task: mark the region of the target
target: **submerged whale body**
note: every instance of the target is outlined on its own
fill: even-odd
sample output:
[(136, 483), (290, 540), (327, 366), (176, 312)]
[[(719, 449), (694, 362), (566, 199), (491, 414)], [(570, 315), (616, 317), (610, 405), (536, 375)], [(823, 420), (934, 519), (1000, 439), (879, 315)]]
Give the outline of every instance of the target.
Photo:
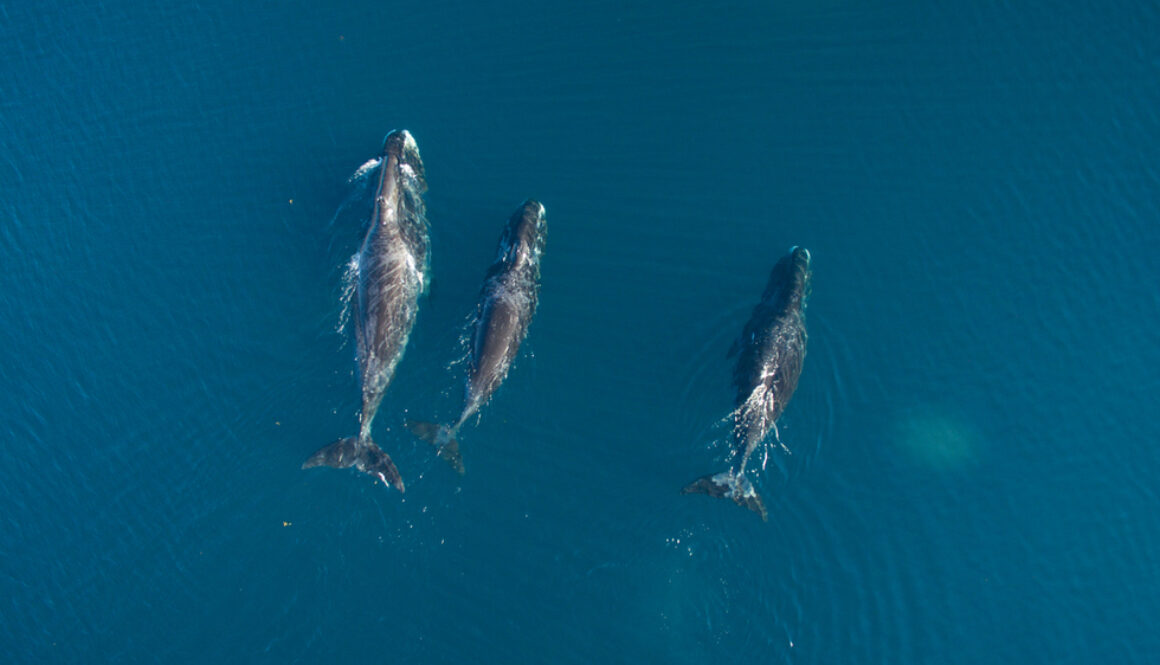
[(488, 270), (480, 293), (472, 326), (463, 404), (459, 417), (453, 424), (407, 421), (406, 426), (422, 439), (436, 446), (438, 455), (450, 463), (460, 474), (465, 473), (457, 438), (458, 432), (466, 421), (478, 412), (504, 380), (524, 338), (537, 305), (540, 271), (540, 260), (546, 237), (545, 206), (534, 200), (527, 200), (513, 213), (500, 238), (495, 259)]
[(681, 493), (701, 493), (730, 499), (767, 519), (767, 512), (762, 500), (744, 474), (748, 460), (772, 429), (777, 437), (776, 421), (795, 391), (804, 361), (807, 339), (804, 310), (811, 279), (809, 250), (795, 247), (774, 266), (760, 302), (755, 308), (733, 350), (740, 354), (732, 378), (736, 389), (735, 408), (731, 415), (733, 447), (740, 460), (736, 468), (698, 479), (684, 488)]
[(362, 397), (359, 435), (338, 440), (319, 450), (303, 464), (303, 468), (322, 466), (341, 468), (353, 467), (378, 478), (403, 493), (405, 486), (394, 462), (371, 438), (372, 422), (399, 361), (403, 355), (416, 318), (419, 297), (426, 289), (428, 264), (428, 232), (422, 195), (426, 190), (424, 170), (416, 143), (406, 130), (395, 130), (386, 137), (381, 153), (375, 201), (369, 227), (355, 261), (357, 291), (354, 310), (355, 336)]

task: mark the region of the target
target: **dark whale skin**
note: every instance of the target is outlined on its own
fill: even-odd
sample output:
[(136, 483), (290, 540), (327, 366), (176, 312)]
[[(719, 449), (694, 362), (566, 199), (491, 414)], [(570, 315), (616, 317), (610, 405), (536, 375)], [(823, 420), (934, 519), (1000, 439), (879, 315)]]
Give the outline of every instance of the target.
[(355, 467), (404, 492), (405, 485), (394, 462), (371, 438), (372, 423), (398, 363), (402, 357), (417, 316), (419, 296), (426, 290), (428, 265), (428, 230), (422, 194), (426, 191), (425, 173), (416, 143), (407, 130), (396, 130), (386, 136), (382, 150), (373, 213), (356, 261), (355, 336), (362, 398), (359, 435), (338, 440), (319, 450), (303, 464), (303, 468), (326, 466), (341, 468)]
[(779, 260), (771, 272), (767, 285), (734, 347), (738, 357), (734, 370), (735, 408), (731, 415), (733, 447), (740, 463), (728, 471), (701, 478), (683, 488), (682, 493), (702, 493), (731, 499), (768, 519), (764, 503), (744, 474), (748, 460), (772, 430), (777, 435), (776, 423), (796, 389), (805, 359), (807, 342), (805, 311), (812, 276), (809, 250), (795, 246)]
[(528, 199), (512, 214), (499, 240), (495, 259), (486, 273), (476, 307), (471, 329), (463, 404), (455, 424), (441, 425), (429, 422), (409, 421), (405, 424), (418, 436), (436, 446), (439, 456), (445, 459), (460, 473), (464, 472), (457, 435), (461, 427), (487, 403), (506, 377), (524, 339), (537, 306), (540, 276), (540, 261), (546, 238), (546, 219), (544, 206), (536, 200)]

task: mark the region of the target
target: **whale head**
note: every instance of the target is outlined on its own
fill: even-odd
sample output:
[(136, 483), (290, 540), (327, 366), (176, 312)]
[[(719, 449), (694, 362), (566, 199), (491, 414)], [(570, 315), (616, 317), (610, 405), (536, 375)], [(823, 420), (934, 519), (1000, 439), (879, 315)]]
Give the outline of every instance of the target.
[(792, 270), (795, 276), (800, 280), (804, 280), (808, 281), (810, 274), (810, 269), (811, 255), (808, 249), (798, 246), (793, 246), (789, 252), (789, 258), (792, 264)]
[(536, 200), (528, 199), (513, 214), (500, 241), (500, 252), (505, 262), (512, 263), (537, 263), (546, 238), (546, 212), (544, 206)]
[(418, 157), (418, 151), (417, 144), (411, 134), (406, 129), (401, 130), (393, 130), (386, 135), (382, 151), (382, 156), (399, 156), (407, 153), (411, 153)]
[(416, 188), (421, 192), (426, 190), (424, 166), (415, 140), (407, 130), (393, 130), (385, 137), (380, 156), (383, 160), (384, 165), (393, 165), (411, 186)]
[(772, 271), (762, 300), (780, 309), (793, 306), (801, 306), (809, 295), (811, 279), (811, 255), (808, 249), (795, 245), (778, 262)]
[(546, 233), (546, 209), (541, 203), (530, 198), (521, 207), (518, 213), (521, 217), (520, 232), (521, 240), (531, 245), (541, 244)]

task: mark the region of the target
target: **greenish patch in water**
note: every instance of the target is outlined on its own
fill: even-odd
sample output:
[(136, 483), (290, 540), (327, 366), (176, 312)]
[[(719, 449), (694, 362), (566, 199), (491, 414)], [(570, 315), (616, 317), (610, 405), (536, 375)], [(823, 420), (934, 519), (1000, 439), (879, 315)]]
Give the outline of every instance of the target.
[(924, 405), (900, 414), (895, 422), (893, 439), (903, 452), (920, 464), (941, 471), (965, 468), (977, 464), (982, 451), (982, 438), (975, 426), (955, 411), (954, 407), (944, 407), (933, 405)]

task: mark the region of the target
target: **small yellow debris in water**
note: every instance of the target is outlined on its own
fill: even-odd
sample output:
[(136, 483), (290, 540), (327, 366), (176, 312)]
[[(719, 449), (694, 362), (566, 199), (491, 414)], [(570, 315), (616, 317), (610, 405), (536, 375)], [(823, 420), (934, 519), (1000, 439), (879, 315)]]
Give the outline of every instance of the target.
[(275, 421), (276, 426), (280, 426), (280, 421)]
[(293, 205), (293, 199), (291, 199), (293, 198), (289, 199), (289, 204)]
[(288, 527), (292, 525), (292, 523), (288, 521), (283, 521), (283, 525), (284, 527)]

